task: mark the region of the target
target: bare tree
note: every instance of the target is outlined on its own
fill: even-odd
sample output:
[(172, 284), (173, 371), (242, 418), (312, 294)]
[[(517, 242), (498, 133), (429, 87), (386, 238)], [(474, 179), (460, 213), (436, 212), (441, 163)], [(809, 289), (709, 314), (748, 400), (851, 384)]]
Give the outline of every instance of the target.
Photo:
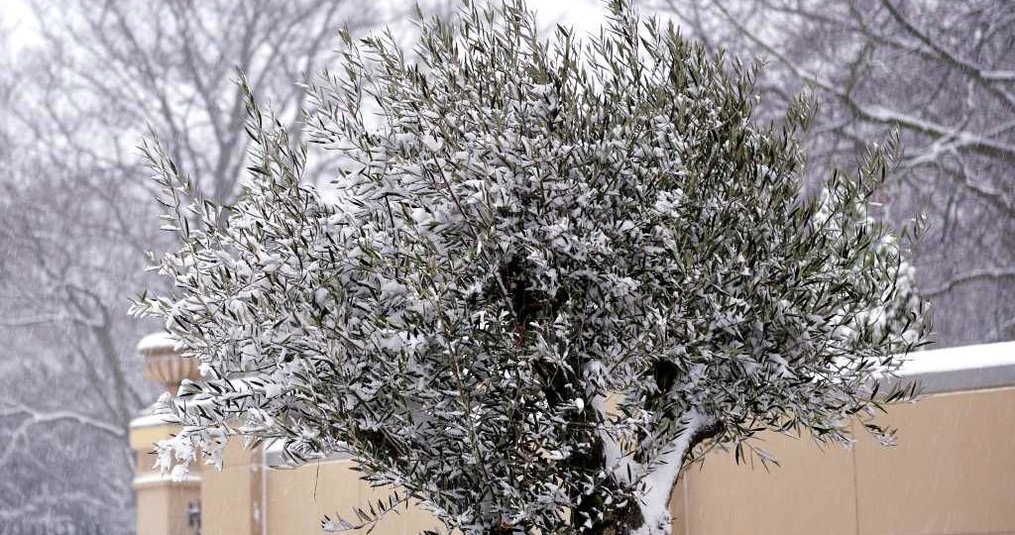
[(853, 0), (846, 2), (824, 2), (813, 0), (660, 0), (652, 5), (676, 16), (684, 27), (716, 46), (731, 48), (735, 53), (760, 56), (772, 65), (762, 83), (767, 92), (787, 98), (806, 85), (814, 89), (821, 106), (812, 154), (818, 163), (847, 161), (862, 149), (863, 141), (897, 127), (901, 132), (906, 149), (896, 172), (881, 195), (888, 220), (899, 221), (922, 212), (928, 216), (929, 231), (916, 260), (923, 294), (935, 302), (936, 341), (947, 345), (1010, 339), (1015, 333), (1015, 147), (1015, 4), (1001, 0), (946, 2), (931, 0)]
[[(10, 54), (11, 46), (10, 29), (0, 12), (0, 110), (5, 111), (9, 109), (9, 104), (15, 83), (14, 77), (10, 76), (12, 58)], [(12, 156), (9, 149), (10, 145), (10, 126), (6, 113), (0, 113), (0, 173), (5, 174)]]
[(304, 103), (301, 77), (320, 69), (342, 26), (354, 28), (379, 21), (367, 4), (346, 0), (154, 2), (127, 0), (39, 0), (33, 5), (43, 45), (26, 51), (16, 60), (11, 77), (18, 85), (0, 83), (3, 128), (11, 136), (0, 159), (0, 251), (0, 472), (0, 523), (48, 527), (79, 522), (99, 523), (112, 533), (129, 532), (133, 526), (131, 480), (134, 462), (125, 440), (129, 421), (156, 396), (141, 380), (133, 347), (142, 334), (158, 326), (131, 321), (124, 316), (130, 296), (143, 286), (144, 251), (159, 248), (160, 232), (148, 223), (157, 207), (133, 145), (148, 128), (160, 135), (185, 174), (202, 178), (196, 186), (206, 195), (228, 204), (237, 195), (248, 144), (242, 132), (243, 101), (233, 80), (241, 69), (261, 96), (282, 116), (293, 120)]

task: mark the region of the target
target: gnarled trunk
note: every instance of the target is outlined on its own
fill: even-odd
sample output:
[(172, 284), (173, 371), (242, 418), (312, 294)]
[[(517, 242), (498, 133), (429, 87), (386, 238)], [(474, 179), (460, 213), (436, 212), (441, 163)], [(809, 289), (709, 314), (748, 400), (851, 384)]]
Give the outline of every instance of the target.
[(662, 452), (654, 462), (647, 467), (647, 471), (641, 481), (643, 491), (637, 501), (637, 511), (626, 525), (618, 526), (616, 534), (645, 535), (670, 535), (673, 521), (670, 511), (670, 499), (681, 471), (685, 463), (696, 445), (721, 433), (725, 426), (715, 417), (700, 413), (697, 409), (693, 409), (684, 416), (687, 426), (670, 444), (668, 449)]

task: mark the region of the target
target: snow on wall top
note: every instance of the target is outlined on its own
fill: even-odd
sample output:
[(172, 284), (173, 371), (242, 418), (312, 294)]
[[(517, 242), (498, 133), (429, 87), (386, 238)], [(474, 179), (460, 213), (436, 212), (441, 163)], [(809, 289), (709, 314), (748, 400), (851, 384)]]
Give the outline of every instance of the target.
[(168, 332), (160, 331), (146, 336), (141, 339), (135, 349), (140, 353), (143, 353), (155, 350), (166, 349), (172, 349), (175, 345), (176, 341)]
[(146, 413), (131, 420), (129, 425), (131, 429), (137, 429), (141, 428), (162, 426), (168, 424), (179, 424), (179, 420), (170, 414), (145, 412)]
[[(302, 464), (292, 462), (286, 459), (283, 449), (283, 443), (276, 441), (267, 446), (264, 452), (264, 464), (269, 468), (285, 470), (299, 468)], [(318, 462), (328, 462), (347, 461), (352, 459), (351, 455), (343, 452), (336, 452), (326, 456), (322, 456), (318, 458)]]
[(1015, 342), (1003, 342), (998, 343), (962, 346), (912, 353), (896, 375), (905, 380), (917, 380), (921, 386), (920, 391), (925, 394), (942, 393), (1015, 386)]

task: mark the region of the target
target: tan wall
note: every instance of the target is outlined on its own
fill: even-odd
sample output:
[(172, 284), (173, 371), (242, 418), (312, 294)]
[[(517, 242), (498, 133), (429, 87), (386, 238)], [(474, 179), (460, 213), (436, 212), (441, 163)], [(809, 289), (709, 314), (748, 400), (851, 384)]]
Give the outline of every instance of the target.
[(188, 507), (199, 502), (201, 498), (201, 486), (198, 474), (186, 481), (174, 482), (153, 469), (155, 458), (152, 452), (154, 443), (178, 431), (179, 427), (171, 425), (155, 425), (131, 430), (130, 444), (137, 458), (137, 471), (133, 486), (137, 497), (137, 513), (136, 526), (138, 535), (193, 535), (197, 533), (197, 526), (190, 526), (188, 520)]
[(202, 508), (202, 535), (262, 535), (260, 518), (261, 480), (263, 471), (259, 453), (245, 449), (242, 440), (231, 440), (226, 449), (222, 470), (207, 468), (203, 471), (201, 494)]
[(137, 497), (137, 528), (139, 534), (150, 535), (192, 535), (197, 533), (197, 529), (188, 525), (187, 509), (190, 504), (197, 501), (200, 491), (199, 487), (195, 484), (177, 484), (172, 485), (136, 487)]
[[(685, 475), (674, 494), (675, 533), (684, 535), (1015, 535), (1015, 388), (1004, 389), (932, 396), (917, 403), (892, 407), (884, 421), (899, 428), (899, 447), (885, 448), (860, 431), (854, 448), (827, 447), (823, 452), (810, 440), (768, 434), (759, 445), (779, 459), (781, 467), (736, 466), (730, 453), (714, 452)], [(340, 514), (354, 519), (353, 507), (383, 496), (359, 481), (350, 461), (321, 462), (293, 470), (266, 470), (263, 482), (260, 453), (245, 451), (238, 443), (230, 445), (224, 471), (202, 470), (201, 496), (205, 535), (298, 535), (319, 533), (322, 516)], [(392, 516), (372, 532), (378, 535), (414, 535), (436, 521), (417, 510)], [(139, 493), (139, 524), (165, 518), (168, 510), (183, 508), (178, 498)], [(263, 512), (260, 503), (262, 492), (267, 496), (267, 506)]]
[[(371, 500), (375, 503), (389, 494), (382, 489), (371, 489), (358, 479), (358, 473), (352, 470), (353, 463), (349, 461), (331, 461), (294, 470), (269, 470), (268, 489), (268, 532), (273, 535), (300, 535), (310, 533), (320, 533), (321, 519), (326, 515), (334, 519), (337, 513), (351, 521), (355, 521), (354, 506), (366, 507)], [(385, 518), (372, 533), (380, 535), (417, 535), (421, 530), (441, 525), (432, 517), (416, 508), (408, 510), (400, 509), (398, 513)]]
[(1015, 535), (1015, 388), (1003, 389), (932, 396), (914, 404), (893, 406), (883, 421), (899, 429), (899, 446), (884, 447), (853, 425), (858, 441), (852, 449), (831, 448), (823, 452), (809, 439), (798, 440), (772, 434), (761, 445), (780, 460), (782, 466), (766, 470), (734, 465), (732, 453), (710, 453), (701, 469), (689, 472), (679, 486), (672, 503), (681, 535), (804, 535), (827, 534), (888, 535)]
[(763, 534), (855, 535), (855, 487), (852, 475), (852, 452), (841, 448), (829, 448), (823, 451), (810, 442), (774, 435), (767, 437), (759, 446), (777, 457), (782, 467), (769, 466), (768, 471), (757, 462), (753, 468), (749, 465), (735, 465), (732, 454), (718, 452), (708, 455), (703, 464), (691, 468), (682, 479), (672, 499), (678, 535), (705, 534)]
[[(359, 474), (352, 470), (352, 461), (332, 461), (312, 464), (293, 470), (262, 470), (261, 452), (245, 450), (238, 439), (229, 443), (222, 471), (204, 470), (201, 494), (204, 517), (203, 535), (300, 535), (321, 533), (321, 522), (325, 515), (335, 519), (338, 514), (355, 521), (354, 506), (366, 507), (389, 494), (382, 489), (372, 489), (359, 480)], [(439, 525), (432, 517), (418, 509), (401, 510), (379, 524), (373, 533), (380, 535), (417, 535), (421, 529)], [(266, 498), (267, 508), (260, 508), (262, 496)], [(262, 482), (262, 473), (268, 477)]]

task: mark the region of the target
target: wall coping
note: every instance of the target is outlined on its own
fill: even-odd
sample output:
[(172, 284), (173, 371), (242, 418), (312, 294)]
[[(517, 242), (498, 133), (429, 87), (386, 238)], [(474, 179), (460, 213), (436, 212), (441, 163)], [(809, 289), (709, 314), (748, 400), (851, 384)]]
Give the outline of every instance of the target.
[(170, 425), (179, 425), (180, 423), (173, 414), (146, 413), (131, 420), (129, 424), (129, 429), (137, 429)]
[(910, 353), (895, 375), (903, 381), (916, 381), (920, 384), (919, 392), (923, 394), (939, 394), (1015, 386), (1015, 341), (961, 346)]
[(268, 468), (285, 470), (288, 469), (295, 469), (310, 463), (319, 463), (346, 462), (352, 459), (351, 455), (341, 452), (336, 452), (326, 456), (321, 456), (302, 464), (289, 462), (285, 459), (282, 442), (277, 441), (265, 446), (264, 457), (264, 463)]
[(199, 475), (193, 474), (187, 474), (184, 478), (177, 480), (172, 479), (171, 475), (152, 472), (136, 476), (132, 482), (133, 487), (137, 490), (144, 488), (172, 486), (174, 487), (183, 486), (200, 486), (202, 479)]

